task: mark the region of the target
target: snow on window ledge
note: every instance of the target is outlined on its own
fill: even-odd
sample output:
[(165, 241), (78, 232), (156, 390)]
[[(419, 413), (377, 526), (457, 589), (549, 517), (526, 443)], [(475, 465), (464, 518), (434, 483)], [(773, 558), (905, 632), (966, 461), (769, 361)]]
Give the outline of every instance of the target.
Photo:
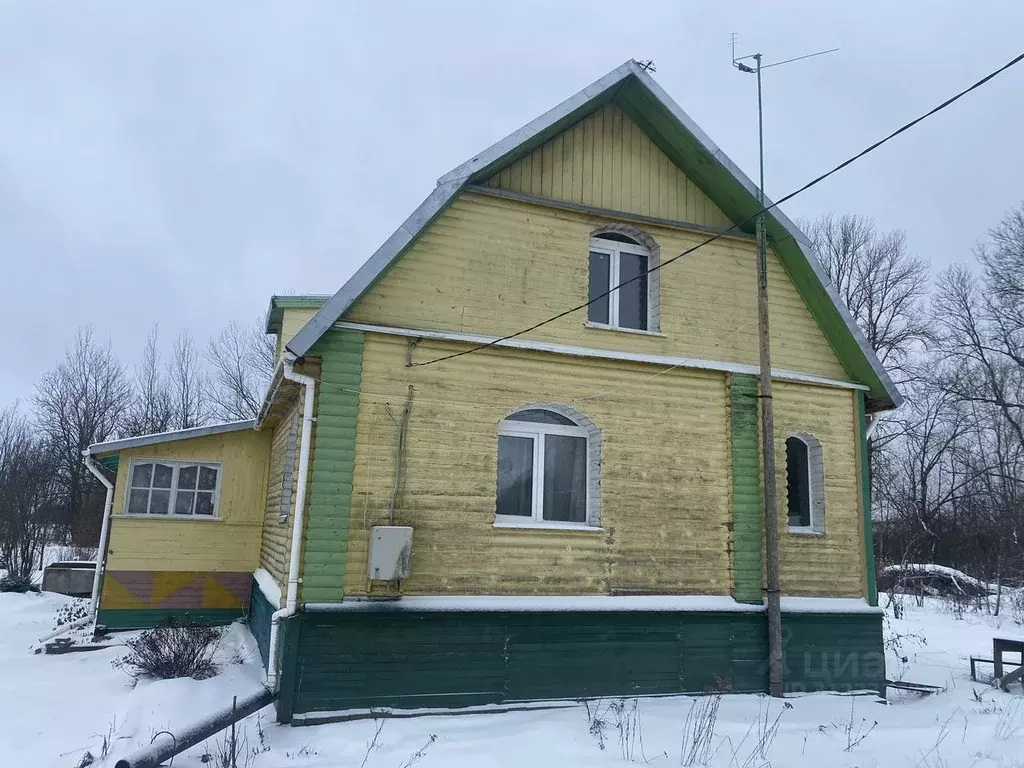
[(652, 336), (665, 338), (667, 334), (657, 331), (642, 329), (637, 329), (619, 326), (613, 326), (608, 324), (589, 321), (584, 322), (584, 327), (609, 331)]

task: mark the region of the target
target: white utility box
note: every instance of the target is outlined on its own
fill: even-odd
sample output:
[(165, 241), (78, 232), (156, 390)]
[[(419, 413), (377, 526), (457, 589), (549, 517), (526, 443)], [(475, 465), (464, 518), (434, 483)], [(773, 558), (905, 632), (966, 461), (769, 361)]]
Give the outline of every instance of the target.
[(409, 578), (411, 571), (411, 555), (413, 528), (406, 526), (374, 526), (371, 530), (368, 579), (373, 580), (381, 580), (388, 581)]

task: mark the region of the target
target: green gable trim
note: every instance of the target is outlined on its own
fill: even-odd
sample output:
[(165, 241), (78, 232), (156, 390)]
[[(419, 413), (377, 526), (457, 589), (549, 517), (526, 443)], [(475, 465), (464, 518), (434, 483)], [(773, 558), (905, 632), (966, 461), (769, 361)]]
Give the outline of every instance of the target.
[(364, 337), (362, 332), (332, 330), (320, 339), (310, 354), (321, 359), (317, 414), (307, 512), (302, 577), (302, 601), (312, 603), (339, 603), (344, 595), (354, 470)]
[[(300, 723), (352, 717), (352, 710), (367, 712), (372, 708), (446, 708), (599, 697), (658, 695), (714, 691), (763, 692), (767, 690), (767, 631), (763, 612), (575, 611), (488, 612), (361, 611), (330, 613), (302, 613), (285, 623), (279, 721)], [(884, 683), (881, 614), (854, 613), (786, 613), (785, 659), (787, 691), (880, 691)], [(294, 717), (309, 713), (322, 713), (320, 720)]]
[(280, 333), (284, 309), (318, 309), (329, 300), (330, 295), (275, 295), (271, 297), (270, 304), (266, 317), (265, 333)]
[(761, 516), (761, 486), (758, 432), (758, 382), (754, 376), (732, 375), (730, 381), (732, 485), (733, 493), (733, 597), (740, 602), (761, 603), (763, 599), (762, 535)]
[(874, 550), (872, 508), (871, 470), (866, 429), (865, 395), (862, 391), (857, 393), (861, 474), (863, 509), (862, 508), (863, 520), (865, 563), (865, 568), (867, 587), (867, 600), (870, 606), (878, 606), (878, 599)]
[(116, 472), (119, 465), (119, 454), (116, 453), (111, 455), (97, 458), (96, 461), (104, 467)]
[(188, 622), (206, 625), (223, 625), (228, 624), (244, 616), (244, 611), (240, 609), (149, 609), (127, 610), (101, 610), (98, 613), (97, 623), (111, 630), (128, 630), (147, 629), (164, 624), (170, 619), (183, 623)]

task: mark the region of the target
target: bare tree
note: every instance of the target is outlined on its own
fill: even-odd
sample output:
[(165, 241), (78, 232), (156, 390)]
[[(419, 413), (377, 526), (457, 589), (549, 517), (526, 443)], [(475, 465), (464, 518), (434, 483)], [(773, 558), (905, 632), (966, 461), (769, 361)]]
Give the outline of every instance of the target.
[(53, 523), (53, 505), (55, 493), (53, 455), (36, 435), (27, 419), (19, 414), (16, 405), (0, 412), (0, 567), (16, 576), (27, 577), (40, 560), (49, 529)]
[(60, 499), (60, 525), (65, 528), (70, 527), (71, 517), (80, 510), (87, 492), (98, 484), (82, 463), (82, 451), (93, 443), (103, 441), (116, 435), (122, 426), (132, 399), (132, 388), (123, 366), (116, 358), (110, 345), (101, 346), (96, 342), (92, 329), (87, 327), (79, 330), (73, 347), (59, 364), (44, 375), (37, 387), (35, 402), (37, 426), (47, 446), (55, 455), (55, 469)]
[(217, 418), (225, 420), (237, 420), (253, 418), (257, 415), (267, 386), (272, 375), (275, 361), (275, 352), (273, 341), (268, 339), (263, 330), (264, 325), (262, 319), (253, 324), (246, 326), (233, 322), (226, 326), (216, 338), (210, 341), (207, 352), (207, 358), (213, 371), (213, 385), (210, 398)]
[(925, 262), (907, 254), (905, 233), (900, 230), (878, 233), (872, 220), (856, 215), (847, 214), (837, 218), (829, 214), (803, 225), (827, 274), (863, 332), (870, 346), (895, 378), (905, 381), (911, 377), (907, 364), (916, 346), (930, 338), (930, 326), (924, 304), (928, 291), (928, 270)]
[(197, 347), (192, 336), (187, 330), (183, 330), (175, 340), (172, 358), (168, 368), (168, 374), (173, 414), (172, 425), (173, 429), (187, 429), (204, 425), (208, 421), (210, 409), (208, 400), (209, 388)]
[(954, 267), (941, 274), (935, 305), (943, 350), (956, 365), (946, 383), (949, 390), (965, 402), (991, 405), (996, 408), (1018, 441), (1024, 446), (1024, 205), (1010, 213), (990, 233), (990, 242), (979, 246), (975, 253), (982, 270), (980, 278), (964, 267)]
[(162, 370), (158, 345), (158, 326), (154, 325), (148, 336), (141, 361), (136, 365), (135, 380), (135, 391), (132, 404), (126, 416), (122, 431), (125, 436), (135, 436), (163, 432), (172, 428), (175, 415), (174, 405)]

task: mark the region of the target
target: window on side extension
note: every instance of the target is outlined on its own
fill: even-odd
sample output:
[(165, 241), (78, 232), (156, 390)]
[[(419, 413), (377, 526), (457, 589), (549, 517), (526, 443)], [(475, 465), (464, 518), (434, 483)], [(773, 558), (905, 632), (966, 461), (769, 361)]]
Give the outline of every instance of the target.
[[(605, 233), (592, 237), (589, 258), (589, 299), (594, 301), (588, 306), (588, 318), (590, 322), (614, 328), (649, 330), (650, 324), (649, 311), (649, 281), (647, 273), (649, 266), (649, 253), (645, 248), (627, 236), (616, 233)], [(614, 288), (608, 296), (602, 295)]]

